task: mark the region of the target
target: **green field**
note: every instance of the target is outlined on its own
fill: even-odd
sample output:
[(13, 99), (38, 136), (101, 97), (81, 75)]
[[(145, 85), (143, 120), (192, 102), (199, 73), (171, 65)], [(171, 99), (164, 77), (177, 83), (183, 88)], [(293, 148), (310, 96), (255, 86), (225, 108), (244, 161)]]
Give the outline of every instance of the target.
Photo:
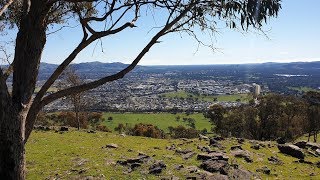
[[(197, 154), (202, 153), (197, 147), (198, 145), (203, 146), (209, 145), (207, 141), (202, 141), (195, 139), (185, 141), (181, 139), (174, 140), (166, 139), (156, 139), (141, 137), (130, 136), (122, 137), (114, 133), (108, 133), (98, 132), (93, 134), (82, 131), (77, 131), (73, 130), (65, 133), (57, 133), (53, 131), (44, 132), (38, 131), (33, 132), (26, 146), (27, 180), (48, 179), (79, 179), (90, 176), (97, 178), (121, 180), (126, 179), (154, 179), (169, 178), (174, 176), (184, 180), (188, 176), (193, 176), (196, 174), (188, 172), (184, 169), (176, 170), (176, 165), (183, 165), (183, 167), (194, 166), (199, 167), (201, 162), (196, 159), (196, 155), (187, 160), (184, 159), (173, 151), (167, 150), (166, 147), (172, 144), (180, 145), (178, 147), (182, 149), (189, 149), (193, 151)], [(276, 146), (275, 142), (262, 142), (271, 145), (259, 150), (252, 150), (248, 139), (241, 147), (250, 152), (253, 162), (249, 163), (245, 162), (242, 158), (235, 158), (230, 152), (230, 147), (238, 144), (235, 138), (231, 138), (220, 142), (225, 147), (225, 151), (230, 158), (228, 163), (238, 164), (239, 168), (243, 168), (255, 173), (258, 179), (320, 179), (320, 169), (313, 165), (293, 162), (298, 159), (280, 153)], [(142, 165), (132, 172), (128, 172), (128, 168), (116, 163), (117, 161), (138, 156), (139, 151), (152, 157), (151, 161)], [(157, 175), (148, 174), (148, 170), (150, 166), (156, 160), (162, 160), (167, 166), (161, 174)], [(272, 164), (267, 159), (272, 156), (275, 156), (285, 164), (281, 165)], [(271, 174), (267, 175), (256, 171), (256, 169), (266, 166), (271, 170)], [(307, 154), (305, 160), (314, 163), (320, 159)], [(116, 149), (109, 149), (104, 147), (110, 143), (114, 143), (120, 146)], [(211, 147), (211, 150), (222, 151), (214, 147)]]
[[(152, 114), (144, 113), (104, 113), (103, 116), (105, 120), (103, 123), (105, 125), (112, 130), (120, 123), (125, 124), (127, 123), (133, 126), (136, 124), (141, 123), (148, 124), (152, 124), (158, 127), (166, 132), (168, 132), (168, 127), (171, 126), (175, 127), (181, 125), (187, 127), (187, 122), (183, 122), (183, 118), (192, 118), (196, 121), (195, 122), (196, 129), (201, 130), (205, 128), (209, 131), (211, 131), (212, 126), (209, 120), (204, 117), (202, 113), (199, 113), (191, 114), (188, 116), (184, 113), (170, 114), (172, 113), (150, 113)], [(179, 116), (181, 120), (177, 121), (175, 118)], [(107, 120), (109, 116), (113, 118), (113, 120)]]
[(210, 102), (214, 102), (214, 101), (216, 97), (217, 101), (224, 102), (236, 102), (239, 98), (240, 102), (249, 102), (250, 99), (252, 99), (252, 96), (248, 94), (239, 94), (225, 95), (209, 96), (201, 95), (197, 95), (183, 91), (176, 91), (178, 92), (174, 92), (166, 93), (162, 94), (161, 96), (168, 98), (191, 98), (195, 100), (197, 99), (200, 100)]

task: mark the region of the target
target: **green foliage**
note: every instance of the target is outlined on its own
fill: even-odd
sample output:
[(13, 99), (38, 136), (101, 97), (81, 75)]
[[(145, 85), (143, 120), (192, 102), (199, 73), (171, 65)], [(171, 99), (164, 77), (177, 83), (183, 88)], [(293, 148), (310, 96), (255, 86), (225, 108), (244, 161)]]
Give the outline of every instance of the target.
[(307, 132), (308, 122), (308, 105), (304, 100), (290, 96), (285, 96), (274, 94), (268, 94), (270, 95), (259, 97), (257, 105), (252, 104), (249, 106), (243, 106), (226, 111), (222, 106), (216, 105), (212, 106), (207, 113), (208, 116), (216, 126), (215, 131), (223, 136), (231, 136), (262, 140), (273, 140), (279, 137), (282, 137), (288, 140), (293, 140)]

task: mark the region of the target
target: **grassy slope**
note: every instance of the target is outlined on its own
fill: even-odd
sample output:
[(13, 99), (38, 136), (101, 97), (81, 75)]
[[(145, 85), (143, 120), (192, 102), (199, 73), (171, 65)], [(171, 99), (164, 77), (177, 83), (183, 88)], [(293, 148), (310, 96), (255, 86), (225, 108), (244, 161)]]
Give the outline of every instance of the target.
[[(147, 174), (149, 165), (144, 165), (131, 173), (123, 173), (127, 168), (113, 163), (124, 158), (132, 157), (136, 157), (139, 152), (143, 152), (151, 156), (154, 155), (153, 159), (158, 160), (163, 160), (167, 166), (166, 170), (162, 172), (161, 177), (175, 176), (184, 178), (186, 174), (183, 170), (178, 171), (173, 169), (175, 165), (183, 164), (184, 167), (192, 165), (199, 166), (201, 162), (196, 160), (195, 156), (188, 160), (184, 160), (178, 155), (174, 154), (174, 151), (168, 151), (165, 147), (173, 143), (184, 149), (192, 149), (197, 153), (201, 153), (196, 148), (197, 145), (207, 145), (207, 142), (194, 139), (192, 143), (185, 143), (181, 140), (154, 139), (142, 137), (134, 137), (130, 136), (124, 137), (115, 134), (99, 132), (95, 134), (73, 131), (61, 134), (51, 131), (47, 132), (33, 132), (26, 148), (27, 164), (27, 179), (41, 179), (59, 177), (62, 179), (68, 179), (81, 176), (93, 176), (97, 177), (102, 175), (108, 179), (161, 179), (157, 176)], [(320, 169), (314, 166), (292, 162), (297, 159), (279, 153), (275, 145), (271, 148), (263, 148), (259, 150), (250, 149), (250, 145), (247, 140), (242, 147), (252, 153), (254, 162), (250, 164), (241, 159), (234, 158), (229, 154), (230, 162), (236, 162), (241, 166), (255, 173), (255, 169), (267, 166), (271, 171), (271, 175), (265, 175), (257, 172), (263, 179), (267, 178), (272, 179), (276, 178), (281, 179), (320, 179)], [(270, 164), (267, 159), (269, 156), (276, 156), (284, 162), (283, 166)], [(235, 139), (228, 139), (222, 142), (226, 149), (228, 154), (232, 145), (237, 144)], [(119, 149), (111, 149), (101, 148), (110, 143), (115, 143), (119, 145)], [(309, 157), (305, 159), (314, 162), (319, 161), (319, 158)], [(80, 160), (86, 160), (85, 163), (79, 165)], [(309, 177), (312, 172), (316, 176)], [(85, 171), (79, 175), (79, 170)], [(132, 152), (127, 151), (132, 148)], [(160, 149), (153, 148), (157, 147)]]
[[(125, 114), (117, 113), (104, 113), (104, 118), (107, 119), (102, 123), (105, 125), (109, 128), (113, 130), (120, 123), (126, 124), (127, 123), (133, 126), (134, 125), (140, 123), (153, 124), (157, 126), (161, 129), (167, 132), (168, 131), (168, 127), (171, 126), (175, 127), (179, 125), (182, 125), (187, 127), (187, 122), (184, 122), (183, 119), (184, 117), (188, 118), (192, 118), (196, 120), (195, 126), (196, 124), (196, 129), (201, 130), (205, 128), (209, 131), (210, 131), (212, 126), (209, 120), (209, 119), (204, 118), (203, 114), (202, 113), (198, 113), (192, 114), (188, 116), (186, 114), (182, 113), (175, 114), (167, 113), (157, 113), (153, 114), (141, 113), (123, 113)], [(112, 118), (113, 116), (113, 121), (106, 120), (111, 116)], [(180, 116), (180, 120), (176, 121), (176, 116)]]
[(197, 95), (183, 91), (177, 91), (179, 92), (175, 92), (165, 93), (161, 95), (168, 98), (191, 98), (196, 99), (197, 97), (200, 101), (201, 100), (209, 102), (213, 102), (215, 97), (218, 101), (223, 102), (234, 102), (238, 99), (240, 99), (241, 102), (249, 102), (250, 99), (253, 99), (247, 94), (240, 94), (226, 95), (208, 96), (201, 95)]

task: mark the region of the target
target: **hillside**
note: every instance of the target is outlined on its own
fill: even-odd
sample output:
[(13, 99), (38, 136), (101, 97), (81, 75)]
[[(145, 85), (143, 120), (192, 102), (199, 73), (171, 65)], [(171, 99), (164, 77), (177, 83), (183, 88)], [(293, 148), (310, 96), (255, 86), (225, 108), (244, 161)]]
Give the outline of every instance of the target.
[[(213, 179), (217, 178), (226, 179), (228, 175), (232, 179), (262, 178), (279, 179), (320, 179), (320, 168), (315, 165), (319, 158), (313, 156), (305, 151), (306, 156), (304, 161), (298, 162), (296, 158), (280, 153), (275, 142), (263, 142), (244, 140), (244, 142), (234, 138), (222, 140), (217, 139), (215, 144), (209, 147), (209, 142), (205, 140), (193, 139), (189, 140), (185, 139), (172, 140), (164, 139), (154, 139), (142, 137), (126, 136), (124, 137), (117, 134), (97, 132), (95, 133), (89, 133), (82, 131), (55, 132), (51, 130), (46, 132), (40, 131), (34, 131), (26, 147), (27, 167), (27, 179), (71, 179), (73, 178), (102, 179), (183, 179), (193, 177), (199, 179), (206, 177)], [(204, 164), (202, 160), (196, 160), (200, 153), (200, 158), (203, 159), (208, 155), (208, 151), (216, 152), (216, 157), (223, 159), (228, 159), (227, 161), (219, 160), (212, 164)], [(247, 154), (244, 158), (235, 158), (235, 155), (241, 151)], [(227, 175), (227, 176), (216, 173), (211, 173), (203, 170), (216, 171)], [(117, 144), (117, 148), (106, 147), (112, 143)], [(252, 145), (259, 146), (259, 150), (255, 147), (251, 148)], [(161, 173), (157, 173), (159, 169), (163, 169)], [(150, 171), (154, 173), (150, 175)]]

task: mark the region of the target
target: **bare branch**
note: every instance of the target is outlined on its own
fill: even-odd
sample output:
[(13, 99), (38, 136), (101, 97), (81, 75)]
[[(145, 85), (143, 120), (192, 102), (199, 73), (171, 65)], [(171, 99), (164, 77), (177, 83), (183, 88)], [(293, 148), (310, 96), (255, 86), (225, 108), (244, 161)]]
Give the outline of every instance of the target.
[(0, 16), (4, 15), (3, 14), (6, 10), (14, 1), (15, 0), (9, 0), (0, 10)]
[(109, 82), (119, 79), (123, 78), (126, 74), (133, 70), (142, 58), (150, 49), (153, 45), (157, 43), (159, 38), (163, 36), (166, 32), (180, 20), (184, 17), (187, 12), (194, 6), (194, 3), (192, 3), (178, 16), (173, 20), (169, 23), (164, 26), (150, 41), (145, 47), (138, 55), (130, 65), (121, 71), (117, 73), (92, 82), (77, 86), (65, 89), (49, 95), (43, 98), (44, 99), (40, 102), (41, 106), (43, 106), (50, 103), (55, 100), (65, 96), (82, 92), (91, 89), (95, 88)]

